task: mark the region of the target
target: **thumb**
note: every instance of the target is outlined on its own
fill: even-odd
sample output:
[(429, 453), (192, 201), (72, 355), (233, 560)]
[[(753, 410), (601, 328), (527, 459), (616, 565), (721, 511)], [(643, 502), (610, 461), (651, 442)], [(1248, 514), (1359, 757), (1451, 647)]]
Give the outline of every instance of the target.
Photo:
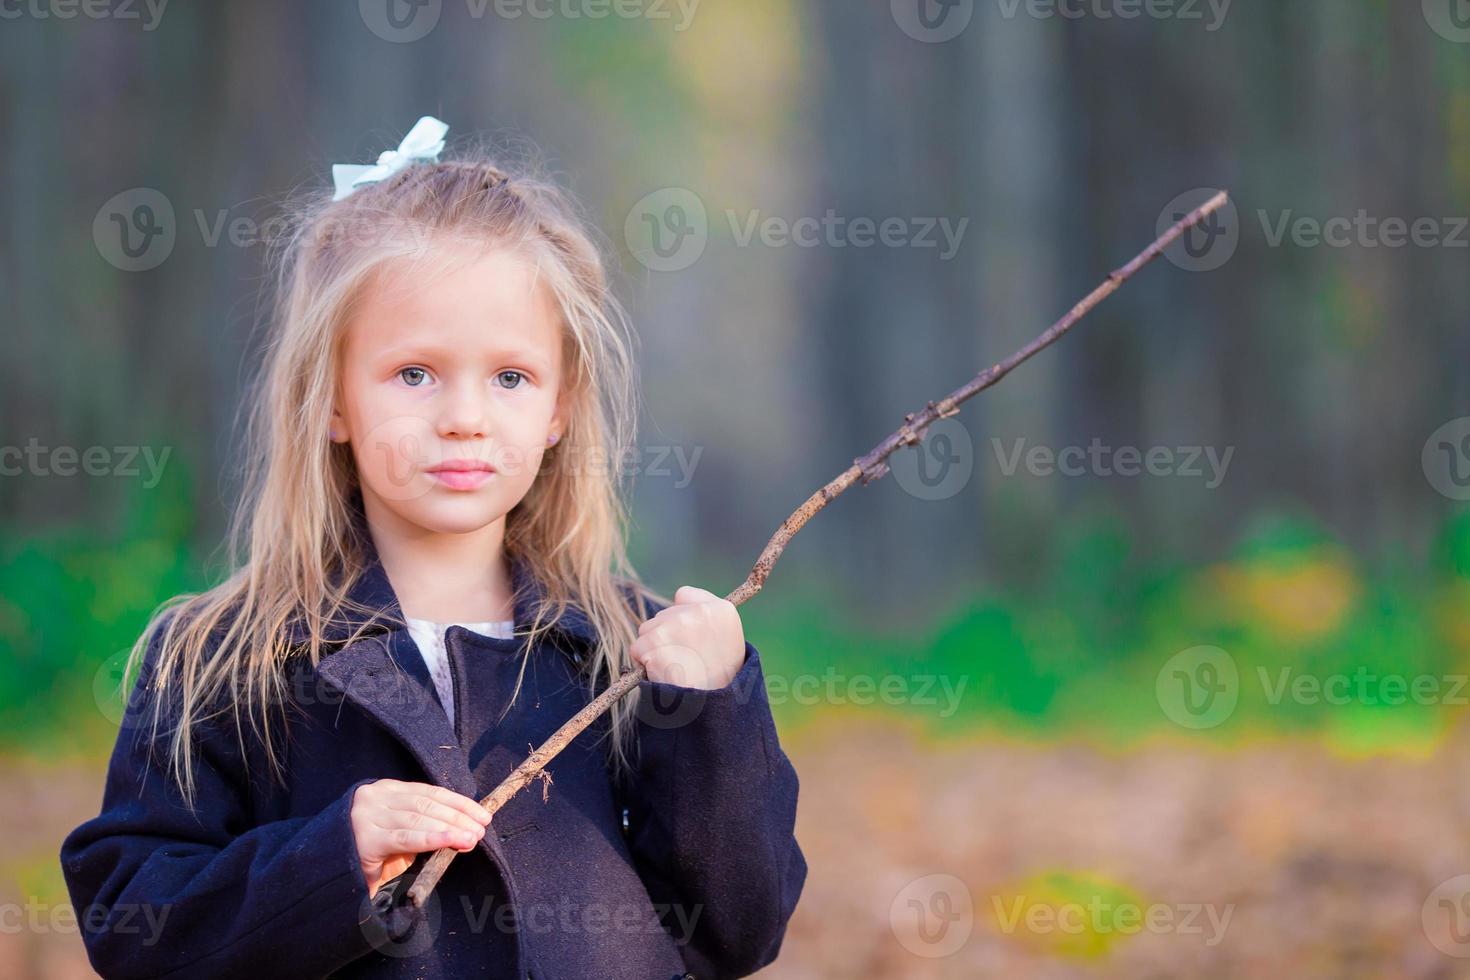
[(704, 602), (719, 598), (707, 590), (693, 586), (686, 585), (680, 587), (674, 594), (673, 599), (676, 604), (684, 604)]

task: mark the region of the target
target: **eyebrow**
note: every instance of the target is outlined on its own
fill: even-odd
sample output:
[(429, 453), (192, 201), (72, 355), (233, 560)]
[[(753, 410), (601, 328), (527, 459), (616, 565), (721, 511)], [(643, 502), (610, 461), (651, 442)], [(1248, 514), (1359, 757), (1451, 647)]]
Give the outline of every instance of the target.
[[(385, 360), (412, 359), (417, 356), (435, 359), (455, 359), (463, 356), (462, 350), (434, 345), (397, 344), (380, 350), (378, 356)], [(517, 347), (513, 348), (498, 348), (489, 352), (488, 356), (493, 360), (519, 360), (544, 365), (549, 361), (541, 353), (531, 348)]]

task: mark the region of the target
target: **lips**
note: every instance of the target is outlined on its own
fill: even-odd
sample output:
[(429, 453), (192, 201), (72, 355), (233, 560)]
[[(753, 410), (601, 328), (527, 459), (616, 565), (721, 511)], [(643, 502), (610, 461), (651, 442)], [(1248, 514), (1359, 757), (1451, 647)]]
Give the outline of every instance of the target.
[(488, 480), (494, 472), (494, 467), (482, 460), (464, 459), (451, 459), (430, 468), (426, 471), (439, 482), (447, 487), (457, 490), (468, 490), (476, 488)]

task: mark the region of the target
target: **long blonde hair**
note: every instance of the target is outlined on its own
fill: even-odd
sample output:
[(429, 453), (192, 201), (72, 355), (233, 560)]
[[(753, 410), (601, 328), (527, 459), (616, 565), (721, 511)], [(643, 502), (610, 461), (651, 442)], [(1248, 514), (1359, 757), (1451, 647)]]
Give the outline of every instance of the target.
[[(572, 605), (583, 612), (598, 637), (586, 666), (587, 678), (610, 681), (633, 665), (626, 652), (647, 609), (631, 607), (628, 595), (671, 601), (640, 584), (627, 559), (621, 461), (635, 434), (637, 403), (632, 330), (611, 290), (600, 249), (568, 193), (529, 169), (510, 174), (482, 149), (460, 159), (415, 164), (336, 203), (317, 192), (290, 207), (289, 232), (275, 244), (275, 301), (266, 358), (246, 430), (245, 490), (229, 527), (227, 579), (207, 591), (177, 596), (160, 606), (131, 652), (127, 673), (141, 669), (150, 644), (159, 643), (155, 669), (143, 678), (153, 709), (152, 736), (158, 747), (164, 710), (177, 713), (166, 745), (168, 761), (187, 804), (194, 798), (191, 730), (223, 713), (231, 714), (244, 756), (244, 722), (247, 718), (276, 776), (283, 772), (271, 707), (287, 703), (286, 663), (297, 648), (288, 639), (289, 623), (310, 629), (305, 654), (314, 668), (324, 654), (323, 631), (346, 615), (376, 612), (355, 607), (347, 594), (366, 562), (349, 531), (357, 476), (350, 448), (327, 439), (345, 325), (364, 286), (390, 259), (431, 263), (442, 246), (507, 247), (533, 263), (555, 299), (564, 330), (566, 426), (531, 489), (508, 516), (503, 548), (527, 562), (542, 590), (523, 653)], [(606, 734), (613, 771), (624, 772), (638, 694), (636, 689), (610, 709)]]

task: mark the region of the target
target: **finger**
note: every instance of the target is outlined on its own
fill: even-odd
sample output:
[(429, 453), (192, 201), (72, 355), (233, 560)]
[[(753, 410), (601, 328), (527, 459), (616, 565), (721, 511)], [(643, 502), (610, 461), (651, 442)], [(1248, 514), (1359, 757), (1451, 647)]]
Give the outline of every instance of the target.
[(487, 824), (492, 818), (491, 813), (476, 800), (447, 788), (432, 783), (404, 783), (405, 788), (424, 795), (439, 803), (449, 806), (466, 814), (481, 824)]
[(629, 650), (630, 657), (640, 664), (644, 664), (651, 653), (659, 648), (679, 645), (677, 641), (666, 632), (651, 632), (641, 636), (630, 645)]
[(377, 801), (381, 797), (398, 789), (405, 785), (402, 781), (386, 777), (373, 780), (361, 786), (355, 795), (355, 799), (360, 796), (366, 798), (370, 801)]
[(444, 825), (430, 828), (393, 827), (381, 829), (380, 846), (385, 855), (401, 853), (416, 853), (450, 847), (460, 850), (467, 850), (476, 846), (478, 839), (467, 831)]
[(703, 670), (702, 662), (696, 659), (692, 660), (672, 654), (665, 648), (654, 653), (649, 657), (645, 669), (649, 674), (659, 676), (663, 683), (686, 687), (700, 686), (694, 683), (697, 676), (702, 676)]
[(466, 835), (473, 841), (478, 840), (485, 832), (485, 828), (477, 825), (473, 830), (453, 820), (444, 820), (437, 817), (430, 817), (404, 810), (388, 810), (375, 819), (376, 826), (383, 832), (396, 832), (400, 830), (433, 831), (445, 831), (455, 835)]
[(464, 810), (457, 808), (439, 800), (428, 794), (415, 792), (406, 792), (395, 796), (388, 802), (388, 810), (393, 813), (419, 817), (424, 820), (434, 820), (478, 834), (488, 821), (481, 821)]
[(704, 589), (689, 585), (685, 585), (676, 590), (673, 598), (676, 604), (686, 604), (711, 601), (721, 598)]

